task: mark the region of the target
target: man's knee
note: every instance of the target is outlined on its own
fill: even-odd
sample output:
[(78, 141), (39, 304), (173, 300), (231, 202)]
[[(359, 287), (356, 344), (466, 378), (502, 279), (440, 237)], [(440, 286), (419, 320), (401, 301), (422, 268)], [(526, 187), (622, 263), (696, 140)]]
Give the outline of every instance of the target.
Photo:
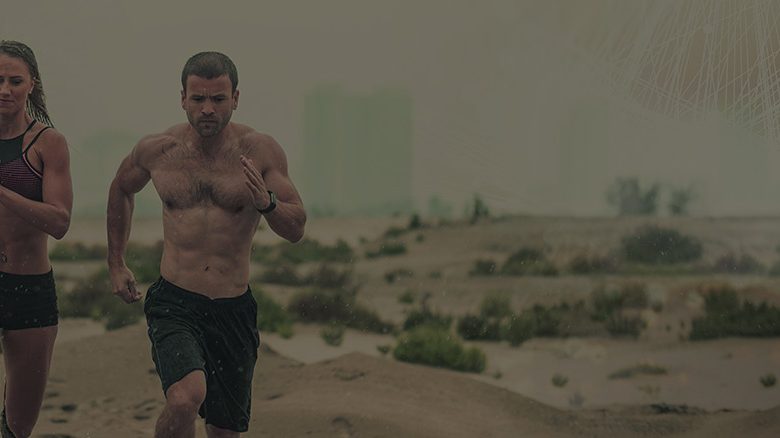
[(175, 413), (180, 414), (195, 415), (198, 411), (206, 396), (206, 388), (205, 379), (201, 371), (196, 371), (189, 374), (179, 381), (170, 386), (166, 392), (166, 405)]

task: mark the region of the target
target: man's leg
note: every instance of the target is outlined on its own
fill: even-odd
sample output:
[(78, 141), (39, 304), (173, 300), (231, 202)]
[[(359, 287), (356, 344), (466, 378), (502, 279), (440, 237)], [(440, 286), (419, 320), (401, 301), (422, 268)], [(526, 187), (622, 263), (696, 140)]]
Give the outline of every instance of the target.
[(2, 338), (3, 353), (6, 371), (5, 394), (5, 412), (8, 424), (12, 432), (19, 438), (26, 438), (31, 434), (38, 417), (47, 381), (54, 343), (59, 328), (55, 325), (47, 327), (12, 330), (4, 330)]
[(193, 438), (195, 433), (195, 421), (198, 411), (206, 396), (206, 383), (205, 376), (202, 370), (197, 370), (189, 373), (183, 378), (169, 387), (166, 392), (166, 404), (156, 424), (155, 433), (155, 438)]
[(209, 424), (206, 425), (207, 434), (208, 438), (238, 438), (241, 433), (230, 430), (222, 429)]

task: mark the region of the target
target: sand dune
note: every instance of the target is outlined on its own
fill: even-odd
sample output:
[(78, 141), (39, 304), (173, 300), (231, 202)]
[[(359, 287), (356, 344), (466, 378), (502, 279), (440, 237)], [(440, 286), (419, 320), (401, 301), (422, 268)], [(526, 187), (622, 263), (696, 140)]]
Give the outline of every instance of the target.
[[(562, 411), (500, 388), (480, 382), (460, 373), (401, 363), (357, 353), (346, 354), (335, 359), (303, 365), (263, 347), (253, 390), (253, 416), (248, 437), (434, 437), (603, 436), (608, 437), (663, 436), (699, 437), (726, 436), (776, 436), (780, 431), (780, 408), (758, 413), (738, 412), (705, 413), (691, 408), (685, 413), (662, 413), (650, 407), (618, 407), (608, 410)], [(150, 437), (163, 400), (151, 360), (144, 325), (140, 324), (112, 332), (63, 342), (58, 345), (44, 407), (36, 432), (38, 437)]]

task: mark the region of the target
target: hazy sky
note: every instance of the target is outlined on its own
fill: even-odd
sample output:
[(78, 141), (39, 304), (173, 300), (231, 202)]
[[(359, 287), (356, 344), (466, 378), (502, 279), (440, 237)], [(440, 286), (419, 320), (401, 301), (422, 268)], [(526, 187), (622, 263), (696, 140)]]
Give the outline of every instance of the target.
[[(644, 181), (693, 186), (699, 195), (692, 210), (704, 214), (752, 214), (780, 212), (780, 202), (772, 203), (773, 188), (780, 180), (771, 173), (776, 145), (743, 129), (729, 127), (717, 114), (705, 121), (676, 120), (647, 112), (601, 85), (601, 71), (570, 37), (579, 11), (588, 9), (590, 2), (518, 1), (490, 1), (479, 3), (462, 0), (380, 2), (359, 0), (262, 2), (144, 1), (127, 2), (26, 0), (4, 3), (0, 21), (0, 38), (26, 41), (38, 55), (51, 115), (71, 143), (73, 159), (93, 163), (79, 144), (99, 132), (121, 132), (137, 137), (185, 120), (179, 101), (181, 66), (190, 55), (201, 50), (221, 50), (233, 58), (239, 69), (240, 106), (233, 118), (275, 136), (287, 150), (293, 179), (302, 160), (301, 133), (304, 95), (319, 83), (334, 83), (356, 92), (386, 87), (406, 89), (414, 99), (414, 187), (417, 204), (424, 209), (429, 196), (436, 193), (454, 203), (457, 212), (472, 193), (481, 193), (494, 210), (560, 214), (604, 214), (610, 211), (604, 199), (605, 186), (617, 176), (640, 176)], [(105, 187), (80, 188), (76, 174), (77, 198), (105, 197)], [(94, 166), (115, 169), (118, 163), (95, 160)], [(576, 32), (588, 32), (589, 21), (580, 19)]]

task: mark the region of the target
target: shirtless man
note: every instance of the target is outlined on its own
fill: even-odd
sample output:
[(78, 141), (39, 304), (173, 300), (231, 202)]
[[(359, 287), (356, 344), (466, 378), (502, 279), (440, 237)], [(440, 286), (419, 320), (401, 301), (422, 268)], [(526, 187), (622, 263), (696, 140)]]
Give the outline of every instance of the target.
[(196, 414), (205, 418), (208, 437), (237, 437), (249, 427), (252, 376), (259, 344), (256, 304), (248, 287), (250, 247), (261, 217), (265, 217), (271, 229), (280, 236), (294, 243), (302, 238), (306, 217), (301, 200), (288, 175), (285, 153), (274, 139), (247, 126), (229, 122), (238, 102), (236, 66), (226, 55), (215, 52), (202, 52), (190, 58), (183, 68), (181, 102), (189, 122), (174, 126), (161, 134), (143, 137), (123, 161), (110, 188), (107, 213), (108, 261), (113, 293), (129, 304), (141, 299), (134, 277), (123, 259), (130, 231), (134, 195), (151, 180), (163, 204), (164, 247), (160, 270), (162, 276), (147, 292), (144, 303), (153, 358), (166, 398), (166, 404), (156, 424), (155, 437), (194, 437)]

